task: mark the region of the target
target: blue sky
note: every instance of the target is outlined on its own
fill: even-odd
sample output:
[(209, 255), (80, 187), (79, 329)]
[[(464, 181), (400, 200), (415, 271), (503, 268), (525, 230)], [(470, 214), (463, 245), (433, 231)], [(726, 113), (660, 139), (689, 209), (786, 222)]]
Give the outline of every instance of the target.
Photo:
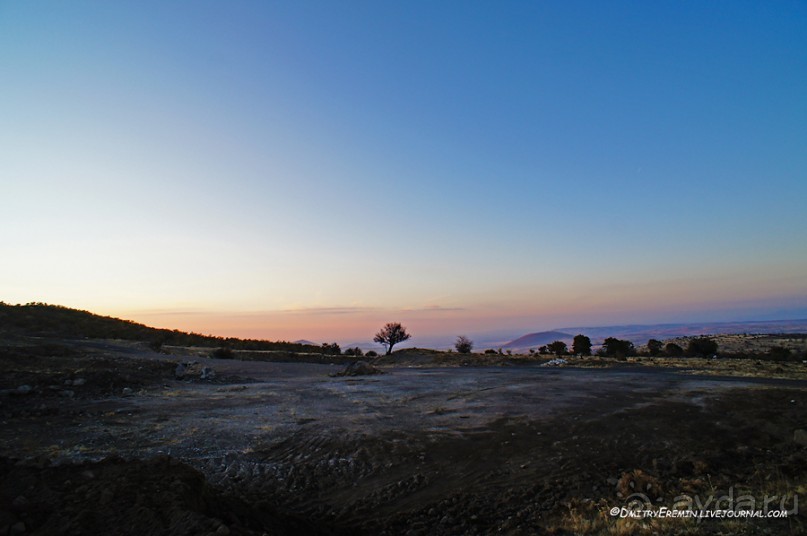
[(807, 3), (783, 2), (38, 2), (0, 4), (0, 194), (5, 203), (0, 219), (0, 298), (7, 302), (48, 301), (173, 327), (260, 337), (355, 340), (388, 320), (402, 320), (424, 335), (549, 328), (576, 324), (739, 319), (807, 315)]

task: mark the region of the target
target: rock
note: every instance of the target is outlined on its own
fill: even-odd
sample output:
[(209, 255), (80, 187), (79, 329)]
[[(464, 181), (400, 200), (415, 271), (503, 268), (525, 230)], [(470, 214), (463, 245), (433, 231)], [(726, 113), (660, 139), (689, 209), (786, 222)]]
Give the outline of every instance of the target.
[(230, 529), (225, 525), (220, 525), (216, 531), (216, 534), (223, 536), (226, 536), (230, 534)]
[(215, 378), (215, 372), (212, 368), (208, 367), (203, 367), (201, 372), (200, 377), (203, 380), (210, 380), (214, 378)]
[(78, 379), (74, 379), (72, 385), (75, 386), (81, 386), (85, 384), (86, 382), (87, 381), (83, 378), (76, 378)]
[(73, 385), (73, 381), (69, 379), (68, 379), (64, 381), (64, 385), (67, 386), (71, 386)]
[(796, 444), (803, 446), (807, 446), (807, 430), (803, 429), (798, 429), (794, 431), (793, 439)]
[(9, 530), (9, 534), (12, 535), (24, 534), (26, 531), (26, 526), (24, 522), (20, 521), (11, 526)]
[(175, 369), (175, 378), (180, 380), (184, 378), (186, 374), (187, 370), (187, 368), (185, 364), (181, 363), (179, 363)]
[(563, 366), (567, 364), (568, 362), (567, 360), (560, 358), (555, 358), (541, 365), (542, 366)]
[(75, 394), (74, 391), (70, 390), (63, 390), (59, 392), (59, 396), (67, 398), (73, 398)]
[(133, 394), (133, 390), (130, 388), (127, 387), (122, 389), (122, 394), (123, 396), (127, 396)]
[(22, 385), (18, 386), (15, 392), (17, 394), (21, 395), (25, 395), (30, 393), (34, 390), (31, 386), (26, 384), (27, 385)]
[(16, 510), (22, 510), (26, 508), (31, 502), (23, 495), (19, 495), (14, 499), (12, 503), (12, 507)]

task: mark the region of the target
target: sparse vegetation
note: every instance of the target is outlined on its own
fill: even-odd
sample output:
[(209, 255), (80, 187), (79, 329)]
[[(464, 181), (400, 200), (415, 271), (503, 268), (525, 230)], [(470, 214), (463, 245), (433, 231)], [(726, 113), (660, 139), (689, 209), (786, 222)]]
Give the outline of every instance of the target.
[(89, 312), (56, 305), (34, 302), (22, 305), (12, 305), (0, 302), (0, 334), (11, 335), (18, 333), (46, 337), (59, 337), (67, 339), (114, 339), (145, 342), (164, 352), (168, 346), (217, 348), (225, 346), (237, 350), (308, 352), (320, 352), (320, 347), (280, 341), (230, 338), (149, 327), (129, 320), (97, 315)]

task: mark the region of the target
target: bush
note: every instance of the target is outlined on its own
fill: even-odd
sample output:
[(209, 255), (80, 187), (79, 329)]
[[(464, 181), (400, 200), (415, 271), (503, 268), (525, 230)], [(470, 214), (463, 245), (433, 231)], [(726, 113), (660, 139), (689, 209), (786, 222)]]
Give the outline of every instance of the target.
[(647, 345), (647, 351), (650, 356), (656, 356), (660, 354), (663, 348), (663, 344), (661, 341), (654, 339), (649, 339)]
[(467, 336), (461, 335), (463, 336), (458, 336), (455, 343), (455, 347), (458, 353), (470, 353), (473, 348), (473, 343)]
[(679, 357), (684, 355), (684, 349), (680, 346), (674, 343), (668, 343), (664, 348), (665, 354), (670, 357)]
[(486, 349), (484, 352), (484, 354), (497, 354), (497, 351), (493, 349)]
[(378, 355), (377, 351), (371, 350), (367, 352), (366, 352), (365, 356), (368, 357), (377, 357)]
[(718, 344), (712, 339), (704, 337), (698, 337), (700, 338), (691, 339), (686, 350), (686, 355), (690, 357), (699, 356), (710, 356), (716, 354), (718, 349)]
[(323, 354), (334, 355), (341, 355), (341, 349), (339, 345), (335, 342), (330, 344), (328, 343), (323, 343), (321, 347)]
[(611, 337), (605, 339), (602, 348), (603, 354), (608, 357), (612, 357), (623, 358), (635, 355), (635, 349), (634, 345), (631, 341), (618, 339)]
[(348, 348), (344, 351), (344, 355), (349, 356), (353, 356), (360, 357), (364, 355), (363, 351), (358, 347), (354, 347), (356, 348)]
[(567, 346), (565, 342), (557, 340), (547, 345), (547, 350), (551, 353), (558, 356), (562, 356), (567, 354), (568, 352)]
[(222, 359), (233, 359), (234, 355), (232, 349), (225, 347), (220, 347), (213, 351), (211, 355), (213, 358)]
[(790, 360), (793, 356), (791, 350), (781, 346), (776, 346), (769, 349), (768, 353), (768, 357), (772, 360), (785, 361)]

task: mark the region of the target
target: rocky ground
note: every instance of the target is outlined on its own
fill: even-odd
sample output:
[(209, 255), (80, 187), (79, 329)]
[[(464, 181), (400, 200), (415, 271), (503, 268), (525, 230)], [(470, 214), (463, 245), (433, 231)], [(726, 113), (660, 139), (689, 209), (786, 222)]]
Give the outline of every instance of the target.
[[(535, 363), (482, 367), (407, 367), (388, 361), (377, 375), (341, 375), (344, 364), (258, 362), (156, 354), (131, 343), (30, 341), (0, 349), (0, 534), (583, 534), (801, 534), (806, 522), (796, 503), (807, 490), (807, 384), (804, 380), (707, 376), (629, 363), (616, 367), (542, 367)], [(747, 509), (751, 497), (756, 508), (791, 510), (787, 518), (721, 519), (631, 519), (610, 516), (611, 509), (646, 501), (645, 508), (671, 507), (686, 498), (695, 506), (719, 499), (723, 510)], [(200, 379), (205, 366), (215, 373)]]

